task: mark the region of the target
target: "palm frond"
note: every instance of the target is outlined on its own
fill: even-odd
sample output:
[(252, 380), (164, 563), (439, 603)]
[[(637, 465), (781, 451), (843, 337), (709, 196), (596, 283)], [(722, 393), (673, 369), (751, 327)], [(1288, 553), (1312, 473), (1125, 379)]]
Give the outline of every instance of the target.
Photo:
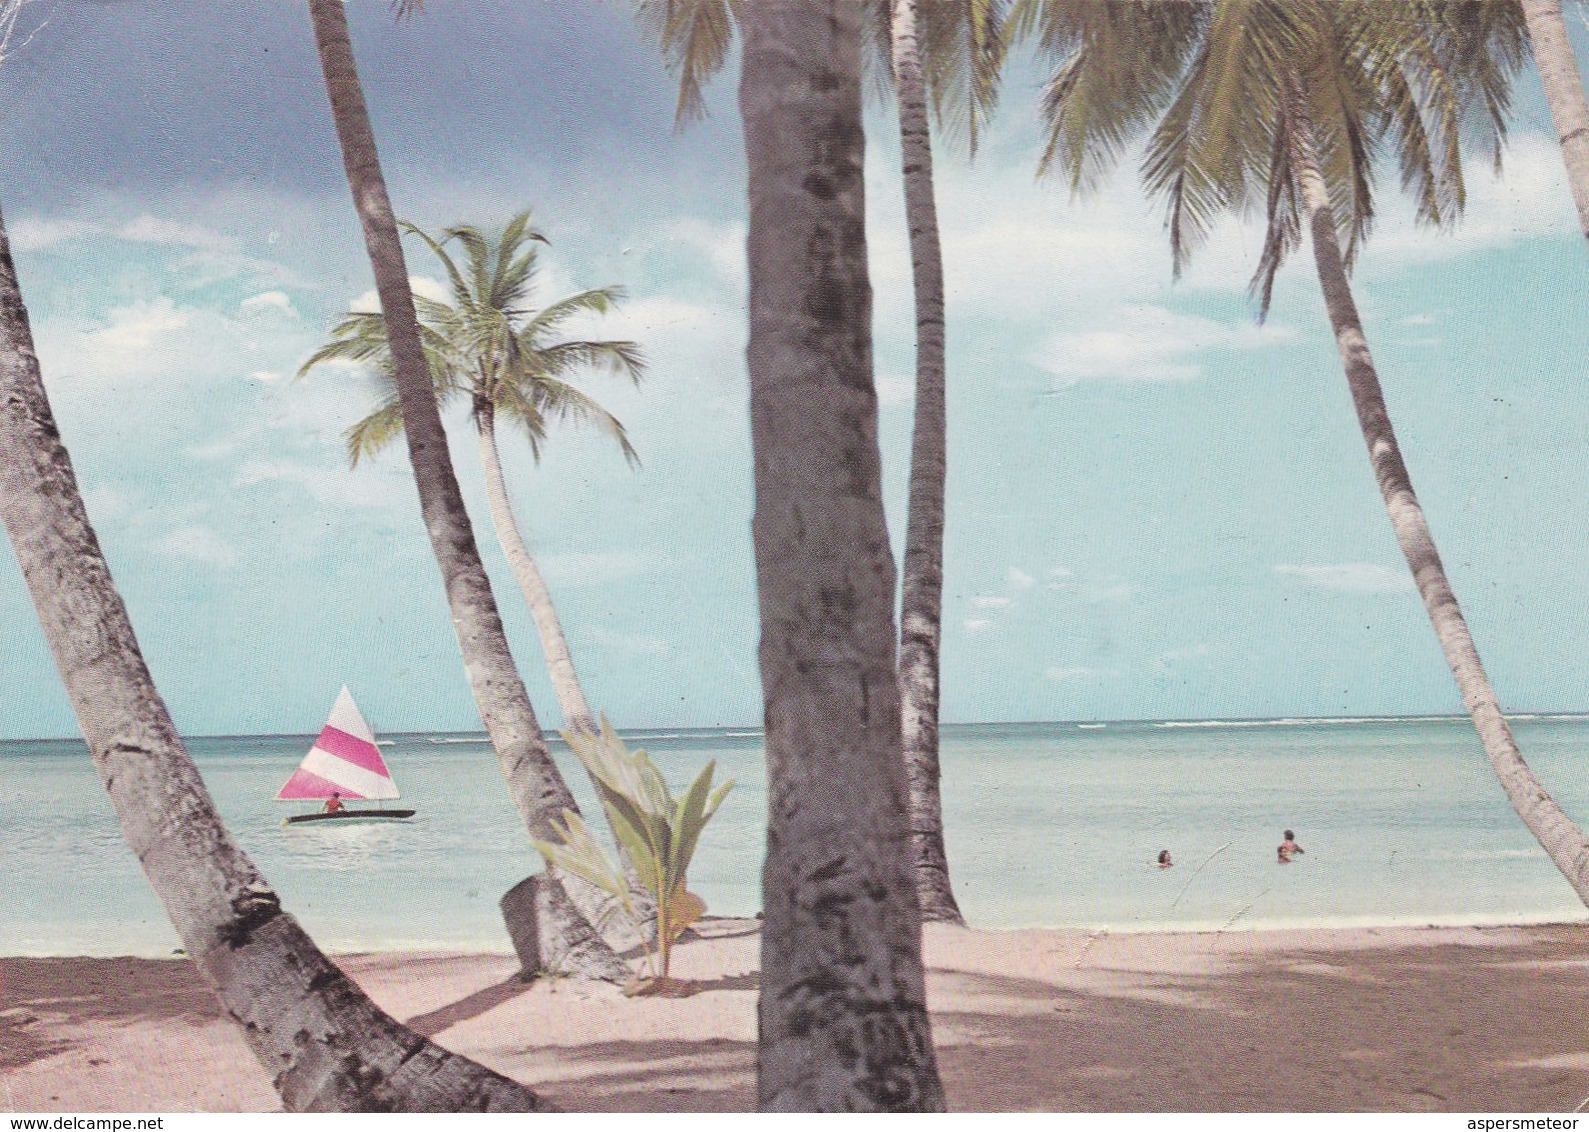
[(1207, 40), (1201, 31), (1209, 16), (1209, 5), (1201, 3), (1094, 3), (1089, 0), (1020, 0), (1010, 12), (1004, 30), (1011, 42), (1036, 35), (1040, 54), (1056, 62), (1056, 72), (1043, 91), (1041, 107), (1047, 135), (1039, 166), (1040, 177), (1056, 170), (1063, 172), (1074, 191), (1094, 189), (1136, 135), (1169, 107), (1188, 68)]
[(489, 288), (488, 303), (494, 308), (506, 310), (515, 305), (524, 295), (534, 274), (536, 263), (535, 249), (524, 245), (536, 242), (549, 245), (549, 240), (539, 231), (530, 226), (531, 213), (527, 208), (511, 218), (498, 240), (495, 266)]
[(542, 347), (536, 351), (537, 364), (548, 380), (581, 368), (603, 370), (629, 378), (637, 387), (644, 374), (646, 360), (639, 346), (633, 341), (568, 341)]
[(923, 76), (936, 125), (947, 141), (964, 147), (973, 158), (998, 100), (999, 84), (1007, 49), (1005, 26), (1009, 13), (1009, 0), (926, 0), (918, 4), (918, 42)]
[(448, 242), (456, 241), (464, 248), (467, 273), (469, 285), (465, 292), (455, 298), (455, 303), (461, 308), (471, 306), (482, 306), (489, 303), (492, 292), (490, 277), (490, 262), (492, 258), (489, 240), (479, 228), (468, 224), (457, 224), (446, 229), (439, 246), (444, 247)]
[(639, 0), (635, 5), (636, 19), (645, 33), (656, 42), (668, 71), (679, 79), (679, 91), (675, 111), (675, 127), (681, 129), (690, 122), (706, 116), (703, 90), (706, 82), (722, 68), (732, 44), (735, 31), (734, 9), (737, 0)]
[(630, 466), (639, 466), (639, 456), (629, 440), (624, 426), (611, 414), (586, 394), (570, 384), (554, 378), (544, 378), (535, 384), (533, 391), (535, 404), (543, 419), (583, 425), (594, 428), (617, 443)]
[(346, 430), (343, 435), (351, 467), (356, 466), (361, 458), (373, 456), (400, 435), (404, 429), (403, 415), (395, 391), (382, 399), (371, 413)]
[(399, 226), (406, 232), (419, 237), (442, 263), (448, 277), (455, 303), (463, 307), (469, 300), (469, 288), (454, 261), (441, 244), (409, 221), (399, 221)]
[[(466, 395), (474, 401), (474, 415), (499, 414), (525, 435), (537, 460), (547, 436), (548, 419), (592, 426), (612, 437), (632, 465), (638, 458), (621, 424), (589, 397), (566, 383), (567, 375), (583, 369), (603, 370), (640, 382), (646, 362), (638, 344), (625, 340), (546, 342), (561, 326), (577, 316), (610, 314), (625, 293), (620, 286), (597, 288), (570, 295), (539, 311), (526, 308), (534, 273), (534, 243), (546, 240), (531, 224), (529, 209), (515, 214), (495, 237), (470, 224), (455, 224), (438, 240), (409, 223), (404, 228), (424, 241), (447, 271), (453, 303), (415, 296), (420, 334), (439, 404), (445, 406)], [(299, 368), (300, 377), (316, 366), (334, 361), (359, 365), (374, 374), (387, 389), (375, 410), (346, 433), (351, 461), (372, 453), (401, 431), (383, 317), (375, 312), (350, 312), (333, 327), (328, 339)], [(449, 255), (445, 244), (455, 240), (464, 250), (462, 264)]]
[(1297, 141), (1285, 107), (1289, 84), (1297, 89), (1348, 267), (1369, 235), (1375, 211), (1374, 173), (1391, 149), (1420, 220), (1442, 226), (1455, 222), (1467, 201), (1462, 162), (1464, 147), (1478, 141), (1500, 158), (1514, 73), (1528, 58), (1526, 27), (1518, 0), (1177, 0), (1173, 1), (1017, 0), (1004, 27), (1008, 40), (1037, 39), (1040, 53), (1055, 65), (1041, 98), (1047, 138), (1038, 171), (1064, 170), (1074, 189), (1087, 189), (1140, 134), (1149, 134), (1140, 172), (1149, 191), (1162, 197), (1176, 275), (1221, 215), (1262, 207), (1266, 235), (1252, 284), (1261, 319), (1268, 311), (1277, 269), (1300, 241), (1300, 198), (1289, 144)]
[(1291, 168), (1291, 139), (1286, 118), (1283, 114), (1277, 121), (1272, 144), (1265, 215), (1265, 238), (1258, 266), (1249, 289), (1258, 301), (1258, 322), (1265, 321), (1271, 304), (1274, 282), (1280, 266), (1301, 241), (1301, 226), (1295, 181)]
[(556, 332), (571, 319), (580, 314), (604, 315), (612, 312), (626, 296), (626, 289), (620, 286), (610, 286), (585, 291), (566, 297), (535, 313), (523, 323), (520, 332), (521, 340), (531, 343), (537, 343), (546, 336)]
[(863, 0), (861, 23), (861, 51), (863, 88), (881, 105), (886, 106), (894, 103), (894, 81), (892, 39), (892, 3), (888, 0)]
[(547, 438), (546, 420), (531, 393), (515, 383), (505, 382), (497, 385), (492, 391), (491, 404), (494, 412), (517, 427), (529, 442), (534, 460), (538, 463), (541, 457), (542, 446)]
[(1264, 179), (1271, 165), (1272, 142), (1280, 102), (1279, 81), (1306, 47), (1305, 25), (1296, 18), (1297, 9), (1314, 7), (1306, 0), (1281, 5), (1267, 0), (1223, 0), (1211, 9), (1197, 54), (1182, 79), (1179, 90), (1149, 140), (1142, 167), (1146, 187), (1167, 197), (1166, 221), (1176, 276), (1223, 212), (1245, 213), (1268, 190)]

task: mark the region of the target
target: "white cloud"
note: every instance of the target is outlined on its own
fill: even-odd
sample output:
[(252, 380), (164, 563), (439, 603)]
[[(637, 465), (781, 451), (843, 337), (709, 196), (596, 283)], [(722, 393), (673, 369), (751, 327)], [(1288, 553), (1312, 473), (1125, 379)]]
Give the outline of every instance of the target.
[(1308, 587), (1342, 592), (1365, 593), (1386, 593), (1404, 591), (1413, 588), (1413, 580), (1407, 572), (1369, 563), (1344, 563), (1329, 565), (1282, 564), (1274, 566), (1274, 572), (1283, 576), (1296, 578)]
[(131, 242), (188, 249), (190, 253), (178, 265), (187, 273), (186, 286), (194, 288), (241, 276), (253, 277), (286, 285), (308, 287), (313, 285), (281, 264), (251, 256), (240, 250), (240, 242), (234, 237), (206, 227), (144, 214), (115, 230), (114, 235), (120, 239)]
[(746, 228), (742, 222), (717, 223), (697, 218), (685, 218), (666, 225), (662, 232), (663, 238), (678, 243), (692, 254), (705, 260), (720, 282), (735, 287), (742, 287), (746, 273)]
[(964, 627), (967, 632), (974, 633), (985, 630), (990, 627), (991, 621), (984, 618), (972, 618), (964, 621)]
[(1404, 317), (1399, 320), (1400, 324), (1408, 326), (1423, 326), (1435, 324), (1437, 320), (1431, 315), (1425, 314), (1418, 314)]
[(1022, 589), (1029, 588), (1035, 585), (1035, 578), (1018, 567), (1010, 566), (1007, 576), (1009, 582), (1013, 587)]
[[(1161, 204), (1146, 198), (1137, 181), (1138, 153), (1127, 154), (1097, 192), (1077, 200), (1059, 182), (1034, 180), (1035, 152), (1025, 143), (1005, 150), (984, 149), (975, 164), (949, 160), (936, 168), (950, 326), (984, 318), (1021, 327), (1051, 323), (1082, 326), (1115, 303), (1154, 301), (1172, 282), (1170, 249), (1163, 230)], [(911, 266), (896, 152), (886, 160), (868, 160), (868, 252), (880, 335), (904, 337), (913, 328)], [(1219, 223), (1178, 283), (1178, 290), (1243, 294), (1256, 261), (1261, 239), (1234, 219)]]
[(144, 214), (115, 231), (118, 237), (126, 241), (178, 246), (207, 251), (229, 251), (235, 249), (236, 241), (210, 229), (155, 217), (149, 214)]
[(236, 560), (237, 554), (234, 548), (211, 529), (201, 525), (188, 525), (170, 532), (151, 543), (151, 549), (160, 554), (213, 565), (229, 565)]
[[(176, 426), (170, 413), (185, 404), (184, 417), (204, 415), (206, 407), (198, 393), (252, 378), (256, 383), (270, 381), (269, 375), (293, 372), (297, 360), (312, 348), (313, 336), (296, 321), (251, 317), (209, 306), (184, 303), (159, 294), (111, 309), (98, 323), (85, 325), (64, 318), (42, 318), (35, 328), (40, 360), (52, 392), (69, 412), (81, 409), (104, 421), (108, 416), (103, 397), (136, 398), (139, 412)], [(165, 405), (165, 416), (153, 407)]]
[(973, 599), (971, 604), (974, 608), (987, 609), (1004, 608), (1011, 604), (1011, 598), (1000, 596), (978, 596)]
[(1360, 270), (1378, 273), (1402, 273), (1432, 261), (1447, 260), (1467, 253), (1505, 246), (1536, 236), (1567, 234), (1576, 231), (1574, 212), (1558, 142), (1545, 133), (1517, 134), (1507, 146), (1503, 171), (1499, 178), (1484, 161), (1472, 161), (1467, 168), (1468, 202), (1464, 218), (1447, 234), (1416, 225), (1404, 204), (1389, 223), (1378, 224), (1360, 259)]
[(239, 305), (239, 312), (245, 315), (275, 312), (297, 319), (298, 314), (290, 298), (285, 292), (278, 290), (271, 290), (245, 298)]
[(39, 351), (47, 373), (91, 380), (119, 381), (166, 370), (195, 323), (195, 310), (177, 306), (169, 297), (159, 296), (151, 300), (140, 298), (128, 306), (111, 309), (105, 324), (92, 330), (62, 332), (50, 323), (39, 328)]
[[(411, 275), (409, 278), (410, 288), (414, 295), (445, 303), (450, 302), (451, 296), (449, 288), (441, 282), (431, 277)], [(353, 299), (348, 305), (348, 310), (360, 313), (375, 313), (380, 311), (380, 304), (377, 290), (372, 288)]]
[(147, 350), (158, 338), (188, 327), (192, 320), (192, 311), (185, 309), (179, 309), (169, 297), (160, 296), (151, 301), (139, 299), (131, 306), (112, 310), (110, 318), (110, 325), (95, 333), (95, 339), (109, 351)]
[(100, 226), (79, 221), (26, 217), (7, 225), (7, 238), (15, 251), (33, 251), (101, 232)]
[(1111, 311), (1103, 325), (1095, 325), (1084, 331), (1055, 335), (1041, 345), (1030, 361), (1056, 376), (1056, 389), (1087, 381), (1143, 382), (1189, 381), (1203, 372), (1203, 352), (1211, 350), (1253, 350), (1296, 338), (1295, 331), (1271, 325), (1259, 326), (1245, 319), (1227, 323), (1175, 313), (1155, 305), (1127, 305)]
[(579, 333), (598, 331), (606, 337), (634, 339), (649, 348), (651, 339), (658, 335), (723, 333), (731, 319), (730, 312), (723, 308), (661, 295), (655, 295), (626, 301), (613, 313), (597, 318), (593, 316), (579, 323)]

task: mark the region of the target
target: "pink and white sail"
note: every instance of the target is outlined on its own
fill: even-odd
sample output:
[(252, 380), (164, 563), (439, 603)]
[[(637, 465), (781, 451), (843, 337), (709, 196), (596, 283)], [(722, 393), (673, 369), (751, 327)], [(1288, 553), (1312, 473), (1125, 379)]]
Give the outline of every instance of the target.
[(314, 744), (298, 768), (278, 793), (276, 800), (325, 800), (337, 793), (342, 799), (397, 799), (400, 795), (375, 741), (373, 733), (357, 708), (347, 688), (343, 687), (326, 723)]

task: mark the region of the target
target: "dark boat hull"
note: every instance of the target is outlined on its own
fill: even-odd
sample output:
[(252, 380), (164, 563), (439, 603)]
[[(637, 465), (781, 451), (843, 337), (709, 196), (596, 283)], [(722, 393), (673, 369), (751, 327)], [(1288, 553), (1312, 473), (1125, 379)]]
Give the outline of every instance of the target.
[(411, 818), (416, 811), (412, 809), (364, 809), (362, 810), (344, 810), (333, 813), (316, 813), (291, 816), (286, 819), (284, 824), (303, 824), (319, 822), (330, 823), (356, 821), (390, 821)]

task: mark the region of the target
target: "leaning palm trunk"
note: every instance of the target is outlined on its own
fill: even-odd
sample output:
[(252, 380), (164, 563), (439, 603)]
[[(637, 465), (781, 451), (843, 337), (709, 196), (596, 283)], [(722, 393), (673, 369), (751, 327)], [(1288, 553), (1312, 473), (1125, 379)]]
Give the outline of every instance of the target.
[(1563, 15), (1560, 0), (1522, 0), (1532, 50), (1546, 99), (1559, 140), (1582, 232), (1589, 239), (1589, 108)]
[(1513, 808), (1582, 899), (1589, 905), (1589, 841), (1536, 779), (1521, 754), (1487, 678), (1402, 459), (1345, 270), (1338, 235), (1309, 120), (1300, 94), (1294, 91), (1288, 101), (1291, 154), (1324, 298), (1372, 465), (1397, 541), (1409, 566), (1443, 652), (1491, 764)]
[[(507, 492), (495, 438), (495, 407), (484, 398), (474, 408), (487, 497), (495, 531), (535, 623), (566, 731), (596, 735), (596, 726), (574, 668), (552, 599), (538, 568), (520, 534)], [(599, 904), (586, 904), (592, 921), (603, 925), (606, 936), (615, 946), (626, 948), (652, 942), (654, 933), (643, 928), (636, 935), (624, 934), (625, 918), (616, 916), (618, 901), (604, 893)], [(638, 909), (637, 923), (653, 927), (654, 904), (626, 857), (622, 865), (631, 890), (631, 899)]]
[(520, 533), (507, 492), (495, 439), (495, 409), (487, 400), (477, 405), (475, 416), (489, 508), (497, 537), (534, 621), (554, 691), (567, 731), (596, 734), (596, 726), (573, 663), (551, 595)]
[(915, 0), (894, 0), (892, 38), (908, 228), (912, 259), (917, 331), (916, 379), (906, 541), (903, 563), (899, 672), (903, 750), (909, 786), (909, 825), (917, 889), (923, 920), (964, 923), (950, 884), (943, 832), (939, 753), (940, 663), (946, 465), (945, 318), (944, 279), (936, 213), (930, 130), (919, 50)]
[[(444, 582), (455, 629), (478, 712), (500, 761), (515, 804), (534, 839), (555, 839), (554, 819), (578, 807), (549, 755), (528, 696), (515, 667), (454, 474), (415, 315), (406, 266), (353, 58), (342, 0), (309, 0), (310, 12), (347, 176), (369, 253), (389, 343), (407, 443), (424, 520)], [(566, 971), (620, 981), (628, 979), (628, 966), (563, 902), (553, 901), (544, 932), (543, 953), (560, 955), (559, 965)], [(601, 907), (601, 894), (592, 886), (566, 880), (569, 898), (588, 916)]]
[(77, 719), (123, 830), (187, 951), (292, 1111), (534, 1111), (545, 1107), (532, 1092), (415, 1034), (381, 1011), (319, 951), (225, 829), (149, 675), (127, 615), (83, 506), (68, 454), (62, 446), (44, 388), (3, 224), (0, 217), (0, 511)]
[(749, 367), (756, 503), (753, 524), (761, 632), (759, 659), (764, 694), (769, 826), (763, 877), (764, 910), (758, 1056), (760, 1107), (771, 1110), (937, 1110), (944, 1104), (926, 1014), (919, 911), (910, 861), (892, 610), (895, 579), (882, 506), (865, 241), (858, 15), (854, 0), (759, 0), (740, 9), (744, 42), (740, 96), (749, 181)]

